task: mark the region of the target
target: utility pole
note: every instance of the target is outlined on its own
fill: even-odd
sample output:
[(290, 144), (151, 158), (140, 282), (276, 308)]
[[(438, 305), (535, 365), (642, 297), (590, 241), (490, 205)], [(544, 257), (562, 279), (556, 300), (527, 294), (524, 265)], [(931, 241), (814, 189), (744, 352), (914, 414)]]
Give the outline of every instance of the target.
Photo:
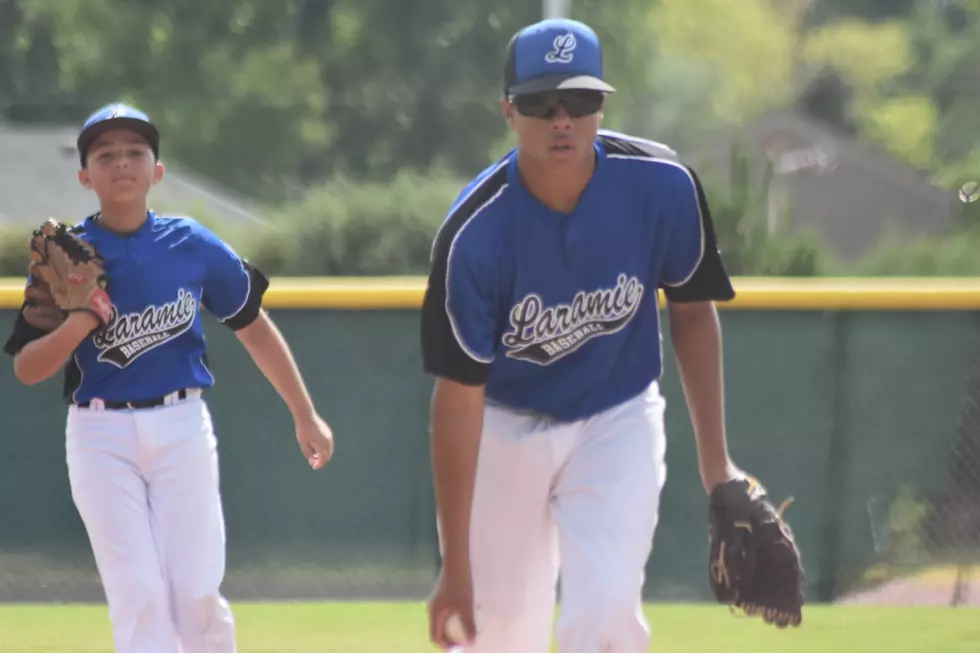
[(542, 0), (542, 10), (543, 18), (569, 18), (571, 0)]

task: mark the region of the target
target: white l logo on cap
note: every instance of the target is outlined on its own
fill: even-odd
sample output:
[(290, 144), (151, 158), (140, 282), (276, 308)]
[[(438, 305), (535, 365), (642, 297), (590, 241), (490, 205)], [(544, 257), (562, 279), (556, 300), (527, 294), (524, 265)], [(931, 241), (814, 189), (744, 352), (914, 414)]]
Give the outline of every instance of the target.
[(573, 33), (566, 33), (555, 38), (553, 42), (553, 49), (546, 54), (545, 59), (548, 63), (571, 63), (573, 60), (573, 52), (577, 45), (577, 41)]

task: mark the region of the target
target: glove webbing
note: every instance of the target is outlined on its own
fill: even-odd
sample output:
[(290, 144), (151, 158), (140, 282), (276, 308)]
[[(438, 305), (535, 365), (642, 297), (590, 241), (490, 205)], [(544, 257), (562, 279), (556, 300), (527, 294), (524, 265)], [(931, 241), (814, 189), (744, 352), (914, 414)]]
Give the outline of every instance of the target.
[(62, 224), (53, 239), (63, 248), (70, 258), (83, 263), (88, 262), (96, 258), (92, 255), (91, 251), (84, 246), (81, 241), (73, 238), (67, 237), (66, 227)]

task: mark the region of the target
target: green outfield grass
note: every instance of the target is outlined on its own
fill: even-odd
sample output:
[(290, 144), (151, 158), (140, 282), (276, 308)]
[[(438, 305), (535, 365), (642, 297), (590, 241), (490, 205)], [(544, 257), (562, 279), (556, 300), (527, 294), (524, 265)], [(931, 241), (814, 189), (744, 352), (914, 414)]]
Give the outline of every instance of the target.
[[(766, 650), (793, 653), (973, 653), (980, 650), (980, 610), (960, 608), (905, 608), (817, 606), (807, 608), (803, 628), (785, 632), (763, 625), (759, 620), (734, 617), (723, 607), (655, 604), (647, 607), (656, 635), (651, 651), (666, 653), (759, 653)], [(423, 606), (418, 603), (337, 603), (241, 603), (234, 606), (239, 625), (240, 653), (422, 653), (436, 650), (427, 643)], [(5, 653), (111, 653), (110, 635), (104, 606), (55, 605), (51, 606), (0, 606), (0, 649)]]

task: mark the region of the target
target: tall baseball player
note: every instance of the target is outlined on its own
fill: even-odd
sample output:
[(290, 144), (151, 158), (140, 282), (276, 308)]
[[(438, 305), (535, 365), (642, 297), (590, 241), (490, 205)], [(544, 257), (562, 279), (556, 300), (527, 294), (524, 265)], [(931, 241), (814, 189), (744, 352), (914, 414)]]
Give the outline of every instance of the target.
[[(696, 438), (702, 484), (710, 497), (711, 583), (717, 598), (781, 626), (799, 624), (801, 570), (791, 534), (756, 481), (739, 470), (728, 457), (724, 420), (721, 338), (714, 302), (733, 299), (734, 291), (719, 255), (707, 202), (697, 175), (663, 145), (600, 129), (604, 101), (615, 89), (603, 79), (601, 47), (595, 32), (579, 21), (551, 19), (524, 28), (512, 38), (507, 49), (501, 110), (519, 145), (464, 188), (435, 238), (421, 318), (423, 367), (436, 377), (431, 410), (433, 469), (443, 564), (428, 604), (431, 641), (480, 653), (545, 653), (549, 650), (557, 580), (561, 582), (561, 606), (556, 638), (560, 653), (639, 653), (647, 650), (651, 634), (640, 607), (643, 575), (658, 518), (659, 497), (665, 480), (664, 400), (657, 385), (663, 369), (657, 291), (663, 289), (669, 304), (669, 326)], [(769, 572), (742, 563), (749, 548)]]
[(192, 218), (157, 215), (147, 207), (147, 191), (163, 178), (158, 131), (143, 112), (117, 103), (98, 110), (85, 122), (78, 138), (81, 184), (96, 193), (101, 210), (71, 229), (49, 220), (31, 238), (31, 265), (24, 305), (4, 350), (13, 356), (16, 377), (31, 386), (65, 369), (64, 398), (67, 403), (66, 455), (73, 500), (85, 525), (105, 592), (117, 653), (231, 653), (236, 650), (234, 617), (220, 589), (225, 567), (225, 536), (219, 483), (216, 436), (202, 392), (216, 382), (207, 363), (200, 308), (206, 309), (235, 334), (292, 412), (298, 443), (313, 469), (321, 469), (333, 455), (333, 435), (312, 403), (286, 343), (260, 304), (269, 281), (220, 239)]

